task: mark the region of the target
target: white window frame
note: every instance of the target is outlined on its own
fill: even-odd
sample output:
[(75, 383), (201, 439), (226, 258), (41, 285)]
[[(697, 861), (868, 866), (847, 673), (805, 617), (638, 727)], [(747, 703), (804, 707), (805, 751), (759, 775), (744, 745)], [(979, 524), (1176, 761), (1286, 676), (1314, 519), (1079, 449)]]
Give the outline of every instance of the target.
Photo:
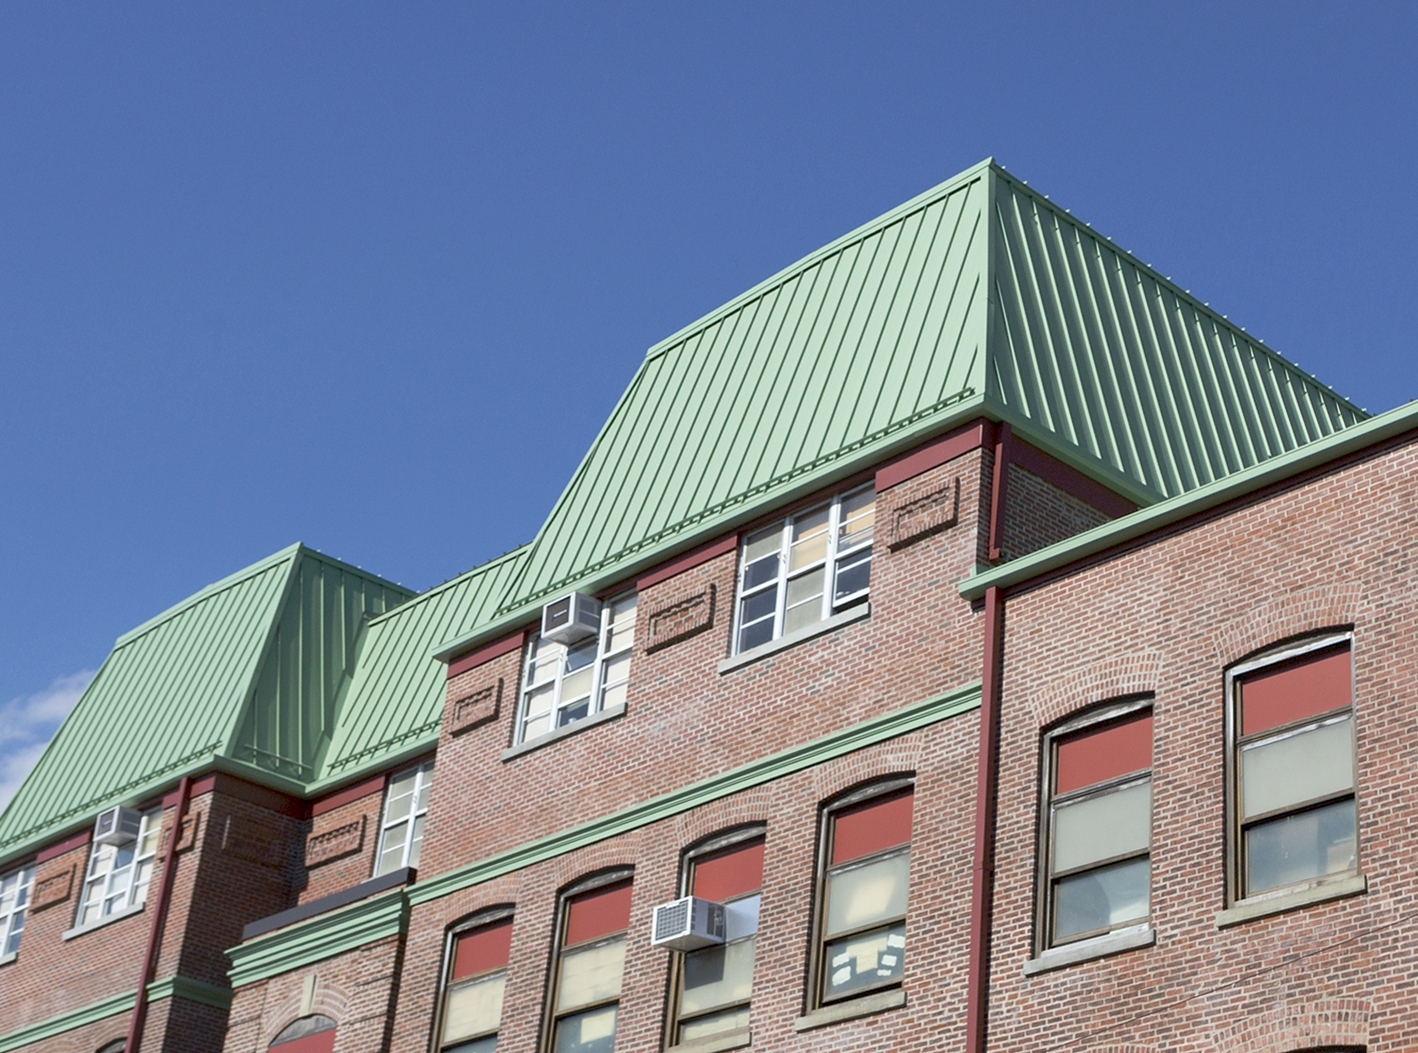
[[(866, 539), (846, 547), (840, 547), (843, 502), (874, 489), (874, 481), (834, 495), (829, 501), (819, 503), (785, 518), (779, 524), (744, 534), (741, 540), (735, 599), (733, 633), (734, 653), (738, 654), (782, 637), (785, 633), (789, 583), (830, 566), (833, 570), (824, 583), (819, 622), (866, 599), (870, 590), (869, 586), (840, 597), (835, 596), (838, 575), (848, 558), (866, 553), (862, 562), (871, 563), (874, 528), (868, 531)], [(828, 511), (827, 536), (824, 556), (800, 567), (789, 570), (794, 525), (804, 519), (820, 513), (825, 507)], [(771, 637), (744, 648), (741, 640), (745, 601), (776, 590), (776, 599)], [(776, 575), (745, 588), (750, 541), (761, 538), (773, 528), (781, 532)], [(764, 614), (750, 624), (757, 624), (768, 618)], [(764, 556), (753, 562), (758, 563), (768, 557)]]
[[(92, 925), (121, 912), (144, 904), (154, 871), (163, 811), (161, 806), (142, 813), (136, 840), (124, 845), (92, 844), (82, 890), (79, 898), (77, 928)], [(94, 903), (98, 904), (98, 916), (89, 917), (89, 909)], [(132, 851), (126, 862), (118, 864), (119, 859), (128, 848)]]
[[(416, 866), (418, 861), (410, 862), (414, 846), (421, 845), (424, 829), (419, 820), (425, 820), (428, 807), (428, 798), (434, 771), (435, 759), (429, 759), (414, 767), (403, 769), (389, 779), (381, 812), (380, 833), (374, 864), (374, 876), (379, 876), (407, 866)], [(389, 816), (390, 808), (394, 801), (392, 794), (396, 782), (411, 773), (415, 776), (409, 813), (391, 821)], [(409, 824), (409, 834), (405, 840), (398, 865), (382, 868), (381, 864), (385, 853), (385, 843), (390, 830), (405, 823)], [(421, 793), (424, 798), (423, 806), (419, 807), (419, 800)]]
[(35, 871), (34, 864), (29, 864), (0, 876), (0, 959), (4, 959), (18, 952), (28, 908), (32, 894)]
[[(608, 600), (602, 605), (600, 629), (594, 641), (595, 653), (591, 661), (592, 673), (589, 694), (579, 693), (568, 699), (562, 699), (563, 685), (568, 677), (567, 660), (573, 651), (584, 648), (591, 640), (572, 647), (543, 641), (539, 635), (533, 636), (525, 650), (514, 746), (537, 739), (620, 704), (628, 681), (638, 606), (638, 601), (620, 619), (612, 620), (616, 607), (639, 598), (632, 589)], [(552, 699), (550, 727), (533, 735), (527, 735), (528, 724), (549, 712), (543, 709), (530, 718), (528, 712), (532, 695), (549, 685)], [(553, 678), (534, 681), (539, 667), (553, 663)], [(587, 712), (563, 721), (563, 714), (587, 702)]]

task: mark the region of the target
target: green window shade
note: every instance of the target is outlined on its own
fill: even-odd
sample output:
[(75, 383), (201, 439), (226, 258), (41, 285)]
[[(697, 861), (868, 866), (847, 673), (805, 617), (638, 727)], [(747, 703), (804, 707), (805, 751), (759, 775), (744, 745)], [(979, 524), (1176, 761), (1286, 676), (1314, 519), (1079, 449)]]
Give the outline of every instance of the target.
[(557, 1012), (601, 1001), (617, 998), (620, 992), (625, 951), (625, 937), (620, 937), (603, 943), (564, 952), (561, 965), (561, 979), (558, 989)]
[(849, 866), (829, 873), (827, 883), (826, 936), (831, 936), (905, 914), (906, 910), (909, 870), (909, 852), (902, 852), (858, 866)]
[(1242, 778), (1245, 819), (1354, 789), (1352, 719), (1346, 716), (1340, 720), (1242, 748)]
[(443, 1038), (443, 1042), (453, 1042), (494, 1031), (499, 1027), (505, 984), (505, 971), (494, 975), (460, 984), (451, 988), (448, 993)]
[(1150, 843), (1151, 808), (1150, 782), (1130, 786), (1094, 797), (1058, 805), (1055, 811), (1054, 850), (1054, 871), (1063, 872), (1108, 859), (1147, 850)]

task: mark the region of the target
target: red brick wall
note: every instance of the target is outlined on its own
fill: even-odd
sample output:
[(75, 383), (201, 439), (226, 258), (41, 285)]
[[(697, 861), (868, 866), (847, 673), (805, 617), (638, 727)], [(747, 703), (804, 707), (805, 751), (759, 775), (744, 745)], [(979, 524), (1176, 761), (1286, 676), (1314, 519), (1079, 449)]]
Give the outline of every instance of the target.
[(1109, 516), (1053, 484), (1017, 465), (1011, 465), (1007, 484), (1003, 547), (1005, 559), (1020, 557), (1076, 535), (1108, 520)]
[(383, 798), (383, 789), (375, 789), (371, 793), (314, 817), (307, 825), (303, 856), (306, 865), (298, 881), (303, 881), (304, 887), (298, 890), (297, 901), (303, 904), (360, 883), (372, 876), (378, 840)]
[[(1418, 448), (1410, 445), (1295, 486), (1020, 595), (1007, 601), (991, 1034), (991, 1048), (1037, 1051), (1127, 1049), (1254, 1053), (1336, 1045), (1366, 1045), (1370, 1051), (1418, 1050), (1418, 1012), (1414, 1011), (1411, 949), (1418, 934), (1418, 845), (1407, 831), (1418, 808), (1418, 775), (1412, 747), (1418, 739), (1418, 651), (1414, 638), (1418, 599), (1409, 582), (1418, 559), (1413, 478), (1418, 469)], [(1353, 624), (1361, 867), (1370, 882), (1368, 893), (1218, 930), (1214, 915), (1224, 907), (1223, 673), (1226, 666), (1269, 643), (1342, 624)], [(1031, 953), (1041, 728), (1089, 703), (1140, 690), (1155, 692), (1152, 883), (1157, 945), (1027, 978), (1020, 971)]]

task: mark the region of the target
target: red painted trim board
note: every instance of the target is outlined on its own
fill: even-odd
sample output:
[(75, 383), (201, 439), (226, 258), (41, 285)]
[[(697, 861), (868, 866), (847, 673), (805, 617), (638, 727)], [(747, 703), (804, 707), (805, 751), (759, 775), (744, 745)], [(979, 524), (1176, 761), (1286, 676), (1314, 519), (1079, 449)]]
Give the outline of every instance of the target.
[(985, 432), (988, 421), (979, 420), (927, 444), (885, 465), (876, 472), (875, 490), (879, 493), (980, 447), (986, 439)]
[(692, 550), (660, 566), (638, 579), (636, 583), (637, 591), (648, 588), (736, 549), (738, 542), (738, 534), (730, 534)]
[(311, 817), (317, 817), (344, 805), (371, 795), (383, 792), (387, 783), (388, 774), (384, 773), (346, 788), (328, 796), (312, 802), (310, 811)]
[(51, 845), (39, 851), (35, 858), (36, 864), (42, 863), (67, 853), (86, 846), (90, 843), (92, 831), (87, 829), (64, 840)]
[(1011, 462), (1070, 494), (1112, 518), (1118, 518), (1137, 510), (1137, 505), (1088, 476), (1020, 439), (1014, 439), (1010, 444), (1010, 458)]
[(448, 678), (454, 677), (513, 651), (520, 650), (524, 643), (528, 630), (524, 629), (465, 654), (449, 662), (447, 674)]

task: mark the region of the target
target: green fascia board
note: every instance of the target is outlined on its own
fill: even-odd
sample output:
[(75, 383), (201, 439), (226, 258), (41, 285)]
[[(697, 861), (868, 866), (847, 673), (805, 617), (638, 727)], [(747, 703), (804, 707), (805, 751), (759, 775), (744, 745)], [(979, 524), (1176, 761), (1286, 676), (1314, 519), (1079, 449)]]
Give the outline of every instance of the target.
[[(0, 1036), (0, 1053), (5, 1053), (127, 1012), (133, 1008), (136, 998), (136, 990), (131, 990), (101, 1000), (86, 1006), (16, 1030)], [(147, 1002), (152, 1003), (167, 998), (176, 997), (225, 1011), (229, 1009), (233, 997), (230, 989), (176, 975), (150, 983), (147, 988)]]
[(675, 816), (692, 809), (977, 709), (980, 703), (980, 683), (976, 681), (769, 756), (592, 821), (528, 843), (408, 887), (258, 937), (226, 952), (233, 962), (230, 974), (234, 988), (310, 965), (407, 929), (408, 909), (602, 841)]
[(1418, 401), (1414, 401), (1323, 439), (1254, 466), (1199, 489), (1144, 508), (1026, 556), (976, 574), (958, 583), (960, 596), (976, 602), (992, 587), (1008, 590), (1211, 509), (1418, 428)]
[(403, 889), (396, 889), (321, 915), (300, 924), (257, 937), (228, 951), (232, 966), (228, 974), (234, 989), (360, 948), (385, 938), (405, 934), (410, 906)]

